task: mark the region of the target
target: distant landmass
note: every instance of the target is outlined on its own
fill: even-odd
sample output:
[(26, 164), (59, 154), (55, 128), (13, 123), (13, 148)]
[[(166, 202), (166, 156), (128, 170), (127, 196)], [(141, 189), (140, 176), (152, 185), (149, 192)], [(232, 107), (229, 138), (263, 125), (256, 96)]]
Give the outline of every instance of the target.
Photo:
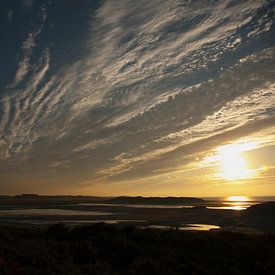
[(110, 198), (102, 197), (89, 196), (73, 195), (49, 195), (27, 194), (20, 194), (22, 195), (6, 196), (0, 196), (0, 203), (1, 205), (5, 204), (18, 205), (35, 205), (62, 204), (67, 204), (88, 203), (99, 203), (108, 199)]
[(51, 203), (60, 204), (83, 203), (94, 203), (117, 204), (152, 204), (156, 205), (159, 204), (166, 205), (189, 204), (194, 204), (206, 202), (203, 199), (191, 197), (144, 197), (140, 196), (132, 197), (128, 196), (110, 197), (83, 196), (79, 195), (73, 195), (53, 196), (33, 194), (20, 194), (22, 195), (8, 196), (0, 196), (0, 204), (36, 204), (46, 204)]
[(203, 199), (191, 197), (145, 197), (139, 196), (133, 197), (125, 196), (122, 196), (113, 198), (107, 200), (106, 203), (121, 204), (162, 204), (167, 205), (186, 204), (203, 203), (204, 201)]
[(224, 201), (216, 201), (192, 197), (148, 197), (136, 196), (102, 197), (74, 195), (52, 196), (33, 194), (30, 193), (12, 196), (0, 196), (0, 223), (51, 223), (55, 222), (76, 223), (98, 222), (116, 223), (122, 226), (126, 224), (130, 224), (138, 227), (155, 226), (185, 226), (191, 224), (202, 224), (219, 226), (223, 230), (241, 230), (246, 232), (250, 230), (261, 232), (275, 232), (275, 202), (265, 202), (261, 204), (253, 205), (245, 210), (236, 210), (224, 208)]

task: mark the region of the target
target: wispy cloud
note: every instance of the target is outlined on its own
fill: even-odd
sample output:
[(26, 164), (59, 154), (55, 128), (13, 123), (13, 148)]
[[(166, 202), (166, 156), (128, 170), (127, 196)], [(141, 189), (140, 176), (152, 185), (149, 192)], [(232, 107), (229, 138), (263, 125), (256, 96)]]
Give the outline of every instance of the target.
[[(22, 50), (14, 80), (10, 87), (10, 94), (1, 97), (0, 138), (1, 158), (10, 162), (12, 167), (16, 167), (20, 161), (21, 169), (30, 167), (43, 175), (43, 167), (52, 167), (51, 178), (72, 174), (70, 169), (74, 168), (74, 175), (67, 181), (88, 182), (145, 181), (149, 178), (173, 175), (204, 154), (226, 141), (236, 139), (274, 126), (275, 98), (274, 73), (275, 45), (271, 38), (274, 31), (271, 22), (269, 1), (248, 1), (244, 2), (220, 1), (216, 2), (160, 0), (144, 1), (103, 1), (87, 22), (90, 27), (83, 43), (74, 51), (79, 52), (84, 48), (86, 53), (67, 65), (58, 63), (54, 58), (57, 54), (53, 43), (42, 50), (40, 58), (31, 64), (31, 58), (36, 59), (33, 54), (44, 25), (45, 15), (40, 26), (28, 33), (28, 37), (22, 43)], [(27, 6), (33, 7), (33, 0)]]
[(35, 1), (33, 0), (22, 0), (22, 5), (27, 9), (31, 9), (33, 6)]
[[(14, 82), (12, 83), (12, 87), (14, 87), (20, 83), (28, 73), (30, 69), (31, 65), (30, 64), (30, 59), (36, 44), (35, 40), (36, 40), (39, 34), (42, 30), (45, 19), (46, 21), (47, 14), (43, 8), (42, 11), (42, 21), (40, 26), (35, 30), (31, 32), (29, 32), (27, 38), (23, 41), (21, 49), (22, 49), (22, 55), (18, 63), (18, 67), (16, 72)], [(24, 1), (28, 3), (31, 2), (32, 4), (32, 1)]]
[(14, 14), (12, 9), (9, 9), (7, 13), (7, 16), (6, 17), (10, 25), (12, 23), (13, 15)]

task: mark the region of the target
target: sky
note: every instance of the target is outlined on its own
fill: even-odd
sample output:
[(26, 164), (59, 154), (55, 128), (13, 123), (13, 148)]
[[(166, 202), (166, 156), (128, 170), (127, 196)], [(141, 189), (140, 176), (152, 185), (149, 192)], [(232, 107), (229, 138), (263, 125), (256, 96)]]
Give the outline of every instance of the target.
[(104, 0), (47, 0), (1, 0), (0, 5), (0, 171), (0, 194), (32, 193), (47, 194), (75, 194), (108, 196), (119, 195), (167, 196), (186, 196), (275, 195), (275, 1), (267, 0), (188, 0)]

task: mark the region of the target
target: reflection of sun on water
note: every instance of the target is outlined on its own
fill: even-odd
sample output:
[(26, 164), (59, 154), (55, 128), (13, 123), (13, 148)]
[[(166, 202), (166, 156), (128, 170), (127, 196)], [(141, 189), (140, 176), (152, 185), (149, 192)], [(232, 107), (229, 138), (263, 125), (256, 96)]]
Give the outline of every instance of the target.
[(230, 196), (225, 199), (229, 202), (245, 202), (250, 201), (250, 198), (246, 196)]
[(254, 204), (255, 203), (250, 202), (250, 198), (246, 196), (231, 196), (226, 198), (226, 202), (222, 203), (225, 205), (226, 205), (225, 209), (238, 210), (242, 210), (246, 209), (250, 206)]

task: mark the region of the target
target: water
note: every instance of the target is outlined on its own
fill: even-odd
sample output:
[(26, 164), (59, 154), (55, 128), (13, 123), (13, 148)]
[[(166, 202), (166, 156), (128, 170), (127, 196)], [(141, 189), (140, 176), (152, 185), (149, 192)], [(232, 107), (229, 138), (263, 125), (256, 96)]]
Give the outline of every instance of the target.
[(192, 230), (199, 231), (205, 231), (216, 230), (220, 229), (220, 226), (208, 224), (187, 224), (187, 226), (185, 227), (179, 227), (179, 230), (186, 230), (191, 231), (189, 230), (194, 231)]
[(263, 203), (269, 201), (275, 201), (275, 197), (274, 196), (266, 197), (258, 197), (238, 196), (231, 196), (226, 198), (222, 197), (208, 198), (203, 198), (207, 201), (214, 201), (218, 203), (218, 205), (211, 205), (207, 206), (207, 209), (217, 209), (232, 210), (241, 211), (239, 210), (244, 210), (256, 204)]
[(40, 208), (38, 209), (22, 209), (4, 210), (0, 210), (0, 215), (1, 217), (12, 216), (59, 216), (86, 216), (105, 215), (110, 215), (114, 214), (109, 212), (89, 211), (68, 210), (62, 209), (52, 209)]
[(151, 225), (144, 228), (151, 228), (162, 229), (167, 230), (172, 228), (173, 229), (177, 228), (178, 230), (191, 231), (205, 231), (216, 230), (220, 229), (220, 226), (209, 224), (185, 224), (187, 225), (177, 227), (165, 225)]
[[(180, 208), (191, 208), (197, 206), (203, 206), (210, 210), (227, 210), (242, 211), (258, 203), (262, 203), (268, 201), (275, 201), (275, 197), (258, 197), (236, 196), (232, 196), (227, 198), (204, 198), (205, 202), (199, 204), (187, 205), (172, 205), (160, 204), (156, 205), (148, 204), (125, 204), (87, 203), (83, 203), (67, 205), (49, 205), (44, 208), (40, 206), (18, 206), (4, 206), (0, 208), (0, 220), (4, 222), (40, 224), (48, 224), (60, 222), (71, 224), (75, 224), (96, 223), (100, 222), (117, 224), (122, 223), (139, 223), (148, 221), (149, 223), (151, 220), (151, 216), (144, 213), (151, 213), (151, 211), (144, 211), (141, 209), (160, 209), (156, 210), (159, 216), (158, 221), (154, 220), (154, 223), (162, 223), (169, 214), (163, 210), (170, 209), (169, 211), (180, 213)], [(203, 224), (196, 223), (192, 224), (183, 224), (178, 227), (179, 230), (194, 230), (205, 231), (219, 229), (219, 226), (211, 224)], [(157, 228), (166, 229), (171, 227), (168, 225), (151, 225), (150, 228)], [(109, 215), (106, 219), (100, 219), (92, 218), (92, 216)], [(138, 218), (137, 212), (143, 213), (139, 220)], [(204, 215), (202, 207), (202, 212), (199, 212), (199, 215)], [(135, 210), (130, 208), (140, 208), (139, 210)], [(117, 208), (115, 207), (125, 207), (125, 209)], [(81, 206), (82, 210), (76, 210)], [(181, 222), (184, 223), (184, 216)], [(105, 212), (100, 210), (105, 210), (109, 209)], [(69, 210), (65, 208), (69, 206)]]
[[(256, 204), (261, 203), (268, 201), (275, 201), (275, 196), (267, 197), (258, 197), (236, 196), (231, 196), (226, 198), (224, 197), (214, 197), (202, 198), (206, 201), (203, 205), (208, 209), (234, 210), (238, 211), (247, 209), (247, 208)], [(132, 208), (153, 208), (162, 209), (172, 208), (176, 209), (183, 208), (192, 208), (201, 204), (185, 205), (184, 204), (178, 205), (171, 205), (163, 204), (165, 205), (139, 204), (114, 204), (94, 203), (81, 203), (78, 205), (87, 206), (116, 206)]]
[(218, 209), (231, 210), (235, 210), (239, 211), (240, 210), (244, 210), (253, 205), (258, 204), (255, 202), (256, 203), (240, 202), (233, 202), (235, 203), (227, 202), (229, 203), (226, 202), (222, 203), (222, 206), (210, 206), (206, 208), (209, 209)]
[(100, 223), (113, 224), (119, 224), (134, 223), (138, 223), (147, 222), (144, 220), (135, 220), (129, 219), (122, 220), (118, 219), (100, 220), (84, 220), (76, 219), (71, 220), (71, 219), (62, 220), (56, 219), (46, 220), (26, 219), (19, 220), (13, 219), (5, 219), (5, 222), (12, 223), (28, 224), (39, 225), (50, 225), (58, 223), (61, 223), (73, 225), (92, 224)]
[(118, 206), (122, 207), (139, 208), (175, 208), (173, 209), (182, 208), (191, 208), (195, 206), (193, 205), (169, 205), (165, 204), (161, 205), (149, 204), (113, 204), (95, 203), (80, 203), (77, 205), (86, 206)]

